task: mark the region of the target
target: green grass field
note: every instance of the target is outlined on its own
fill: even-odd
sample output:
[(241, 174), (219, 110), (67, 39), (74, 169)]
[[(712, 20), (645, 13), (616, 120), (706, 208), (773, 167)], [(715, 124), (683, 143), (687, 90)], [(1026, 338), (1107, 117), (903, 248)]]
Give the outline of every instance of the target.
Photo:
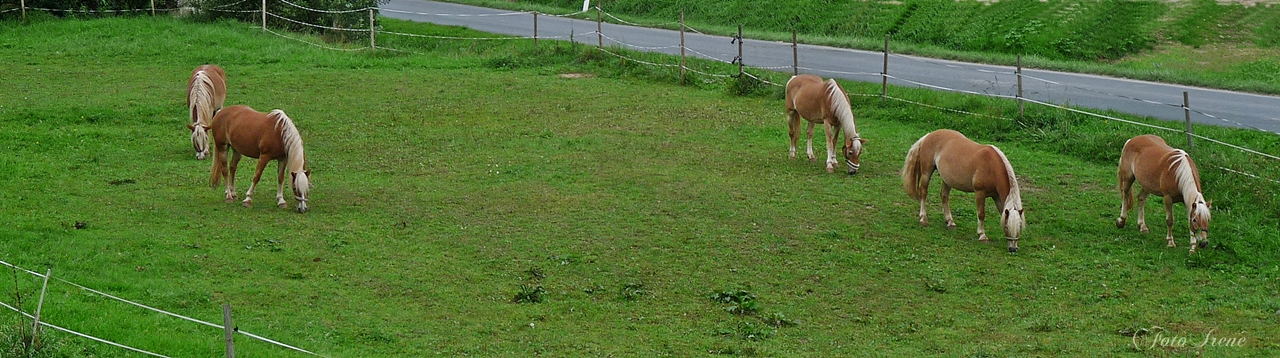
[[(969, 116), (855, 96), (855, 115), (868, 145), (860, 175), (826, 174), (819, 163), (786, 159), (786, 130), (777, 88), (763, 87), (746, 96), (727, 95), (724, 83), (697, 80), (698, 86), (678, 86), (678, 75), (562, 44), (533, 50), (531, 44), (386, 41), (424, 54), (333, 52), (265, 34), (248, 24), (140, 18), (0, 22), (0, 151), (0, 259), (117, 295), (210, 322), (220, 322), (222, 303), (233, 305), (238, 328), (334, 357), (409, 356), (1104, 356), (1268, 356), (1280, 353), (1280, 259), (1277, 186), (1208, 167), (1217, 164), (1280, 179), (1276, 165), (1202, 143), (1196, 152), (1208, 198), (1215, 199), (1210, 247), (1188, 256), (1182, 205), (1175, 206), (1179, 248), (1164, 248), (1159, 199), (1147, 205), (1154, 234), (1116, 229), (1115, 161), (1122, 141), (1142, 130), (1038, 108), (1020, 122)], [(228, 70), (228, 103), (286, 110), (302, 130), (315, 186), (306, 215), (268, 205), (275, 186), (265, 179), (253, 209), (222, 202), (222, 189), (208, 187), (209, 161), (194, 160), (182, 102), (189, 70), (209, 61)], [(942, 126), (962, 130), (978, 141), (1001, 145), (1020, 177), (1028, 221), (1017, 255), (976, 240), (973, 195), (954, 193), (957, 231), (942, 229), (936, 188), (930, 197), (930, 227), (920, 228), (897, 173), (910, 143)], [(222, 331), (146, 311), (54, 282), (41, 314), (48, 322), (124, 344), (172, 356), (221, 356)], [(940, 106), (1009, 118), (1009, 102), (894, 87), (895, 95)], [(42, 357), (142, 356), (65, 334), (49, 332)], [(23, 273), (0, 280), (0, 300), (32, 312), (39, 281)], [(1258, 132), (1198, 126), (1196, 132), (1274, 153), (1280, 143)], [(18, 315), (4, 312), (0, 317), (0, 355), (17, 356)], [(242, 356), (304, 356), (240, 337), (236, 348)], [(463, 30), (387, 20), (389, 30), (466, 35)], [(1157, 333), (1131, 336), (1158, 325), (1187, 345), (1149, 347)], [(1196, 346), (1206, 336), (1243, 340), (1243, 346)], [(872, 93), (879, 85), (846, 83), (850, 93)], [(712, 299), (713, 295), (742, 298), (755, 297), (733, 305)], [(239, 175), (242, 196), (248, 174)]]
[[(800, 42), (877, 51), (883, 50), (885, 34), (892, 37), (892, 52), (1014, 66), (1017, 55), (1022, 55), (1026, 67), (1090, 73), (1235, 90), (1280, 94), (1280, 77), (1275, 76), (1280, 49), (1280, 8), (1263, 1), (1253, 6), (1231, 1), (1194, 0), (1190, 1), (1060, 0), (977, 1), (921, 0), (891, 1), (845, 1), (839, 2), (804, 0), (764, 1), (605, 0), (603, 10), (628, 21), (675, 29), (682, 10), (690, 27), (706, 32), (732, 36), (741, 24), (748, 38), (790, 42), (792, 29), (798, 31)], [(491, 7), (530, 10), (561, 14), (581, 10), (581, 0), (449, 0), (455, 2)], [(594, 11), (582, 17), (595, 20)]]

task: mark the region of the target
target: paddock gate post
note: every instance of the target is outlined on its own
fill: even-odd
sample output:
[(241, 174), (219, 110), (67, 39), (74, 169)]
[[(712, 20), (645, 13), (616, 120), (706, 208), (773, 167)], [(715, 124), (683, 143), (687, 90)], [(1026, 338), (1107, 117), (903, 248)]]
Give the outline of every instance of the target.
[(266, 31), (267, 12), (266, 1), (267, 0), (262, 0), (261, 5), (262, 3), (262, 10), (261, 8), (262, 16), (262, 31)]
[(1023, 80), (1021, 58), (1020, 53), (1017, 57), (1017, 99), (1019, 115), (1021, 119), (1024, 115), (1023, 90)]
[(739, 72), (738, 76), (741, 77), (744, 71), (743, 68), (743, 59), (742, 54), (743, 56), (742, 49), (743, 45), (742, 34), (742, 25), (738, 25), (738, 33), (737, 37), (738, 51), (737, 61), (739, 69)]
[(39, 331), (40, 318), (43, 302), (47, 289), (47, 285), (49, 278), (51, 275), (51, 268), (49, 268), (46, 273), (40, 296), (38, 301), (37, 308), (34, 315), (33, 332), (32, 345), (38, 342), (40, 329)]
[(792, 45), (793, 53), (793, 76), (798, 75), (798, 57), (797, 34), (797, 30), (793, 28), (793, 41)]
[(222, 307), (223, 312), (224, 330), (224, 337), (226, 348), (226, 358), (234, 358), (234, 334), (232, 322), (231, 311), (229, 304), (224, 304)]
[(680, 69), (681, 67), (681, 83), (683, 86), (686, 82), (686, 69), (685, 65), (686, 61), (685, 33), (684, 18), (684, 13), (682, 10), (680, 13), (680, 34), (681, 56)]
[(890, 35), (885, 35), (884, 56), (882, 75), (882, 102), (887, 98), (887, 71), (889, 52), (889, 45)]
[(533, 41), (535, 45), (535, 48), (539, 47), (538, 46), (538, 21), (537, 23), (538, 12), (534, 10), (533, 15)]
[(375, 22), (374, 24), (375, 18), (374, 13), (372, 8), (368, 9), (369, 15), (369, 20), (370, 26), (369, 24), (370, 36), (370, 47), (371, 51), (376, 49), (376, 45), (375, 40), (376, 36), (375, 27)]
[(597, 1), (597, 26), (598, 44), (598, 48), (602, 49), (603, 45), (602, 27), (601, 23), (602, 19), (602, 10), (601, 6), (603, 1)]
[(1191, 120), (1190, 116), (1189, 101), (1188, 91), (1183, 91), (1184, 104), (1183, 106), (1185, 118), (1185, 132), (1187, 136), (1187, 152), (1192, 154), (1193, 150), (1193, 141)]

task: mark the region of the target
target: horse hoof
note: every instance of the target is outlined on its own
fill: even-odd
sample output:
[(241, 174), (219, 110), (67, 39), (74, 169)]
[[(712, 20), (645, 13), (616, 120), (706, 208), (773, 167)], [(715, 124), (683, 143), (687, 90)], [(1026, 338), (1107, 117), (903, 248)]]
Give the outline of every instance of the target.
[(928, 226), (928, 222), (925, 220), (920, 220), (919, 223), (921, 227), (926, 227)]
[(247, 208), (251, 208), (252, 206), (251, 201), (247, 201), (247, 200), (242, 203), (243, 207)]
[(287, 207), (286, 203), (279, 203), (278, 206), (279, 209), (283, 209), (287, 208)]
[(1196, 246), (1194, 245), (1193, 244), (1190, 250), (1189, 249), (1189, 254), (1195, 254), (1196, 252)]
[(1125, 219), (1121, 218), (1118, 218), (1116, 222), (1116, 227), (1119, 228), (1124, 228), (1126, 224), (1126, 223)]
[(982, 243), (990, 243), (990, 239), (984, 234), (979, 237), (978, 241)]
[(946, 227), (947, 230), (955, 230), (957, 227), (958, 226), (954, 223), (948, 223)]
[[(1170, 241), (1167, 243), (1167, 247), (1172, 248), (1176, 247), (1176, 243), (1172, 242), (1174, 241)], [(1191, 249), (1194, 250), (1194, 247)]]
[(1146, 227), (1141, 227), (1139, 231), (1141, 232), (1139, 233), (1148, 233), (1151, 231)]
[(1008, 247), (1008, 252), (1011, 253), (1016, 253), (1018, 250), (1018, 248), (1014, 247), (1010, 247), (1009, 249)]
[(834, 168), (832, 167), (827, 167), (826, 170), (829, 173), (834, 173)]
[(226, 204), (227, 203), (231, 203), (237, 200), (233, 197), (229, 197), (225, 199)]

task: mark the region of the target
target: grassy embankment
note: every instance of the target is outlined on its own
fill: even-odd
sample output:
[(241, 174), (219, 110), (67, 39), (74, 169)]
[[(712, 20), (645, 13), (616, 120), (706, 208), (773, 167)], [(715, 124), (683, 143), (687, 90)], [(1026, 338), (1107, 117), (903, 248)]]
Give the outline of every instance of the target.
[[(1276, 165), (1206, 144), (1196, 154), (1214, 211), (1211, 247), (1191, 257), (1180, 229), (1178, 249), (1164, 248), (1158, 199), (1148, 205), (1155, 234), (1115, 229), (1114, 162), (1123, 139), (1142, 132), (1133, 127), (1036, 107), (1020, 122), (968, 116), (855, 96), (859, 127), (870, 142), (861, 175), (825, 174), (819, 164), (786, 160), (786, 135), (777, 88), (758, 87), (748, 96), (727, 95), (723, 83), (696, 79), (697, 87), (678, 87), (676, 72), (619, 60), (583, 47), (385, 39), (387, 45), (426, 53), (337, 53), (271, 36), (244, 24), (113, 18), (0, 24), (0, 75), (6, 86), (0, 109), (0, 259), (35, 269), (53, 267), (55, 276), (193, 317), (220, 323), (220, 304), (233, 305), (239, 328), (337, 357), (450, 355), (527, 356), (673, 355), (814, 356), (849, 355), (1145, 355), (1125, 333), (1158, 325), (1185, 337), (1245, 337), (1245, 347), (1160, 348), (1153, 354), (1250, 356), (1277, 352), (1277, 190), (1275, 185), (1209, 168), (1215, 164), (1280, 178)], [(209, 161), (194, 161), (184, 124), (183, 91), (190, 68), (210, 61), (229, 70), (229, 104), (285, 109), (301, 126), (315, 183), (310, 212), (301, 215), (267, 205), (275, 187), (266, 179), (253, 209), (222, 203), (222, 190), (207, 186)], [(1018, 254), (975, 242), (972, 195), (953, 195), (958, 231), (943, 230), (934, 189), (930, 227), (920, 229), (897, 174), (906, 147), (923, 134), (942, 126), (962, 130), (978, 141), (1000, 144), (1020, 175), (1029, 224)], [(118, 342), (175, 356), (211, 356), (221, 351), (221, 332), (125, 305), (54, 283), (42, 315), (53, 323)], [(894, 87), (895, 95), (935, 105), (1007, 117), (1015, 108), (1004, 101)], [(52, 332), (49, 356), (124, 356), (121, 350)], [(1196, 132), (1272, 152), (1278, 144), (1256, 132), (1201, 126)], [(21, 292), (24, 310), (33, 310), (34, 277), (0, 280), (5, 303)], [(715, 292), (742, 289), (756, 298), (733, 313), (709, 298)], [(389, 29), (422, 33), (480, 35), (456, 29), (386, 20)], [(241, 338), (237, 346), (244, 354), (290, 356), (285, 351)], [(522, 288), (543, 287), (542, 303), (512, 303)], [(17, 316), (5, 314), (2, 333), (12, 345)], [(850, 93), (873, 93), (878, 86), (847, 83)], [(671, 58), (631, 53), (646, 60), (672, 62)], [(589, 73), (593, 78), (563, 78), (562, 73)]]
[[(892, 35), (891, 52), (1005, 65), (1013, 65), (1019, 53), (1027, 67), (1099, 74), (1139, 79), (1280, 95), (1280, 7), (1263, 4), (1253, 6), (1204, 0), (1168, 2), (1160, 1), (1003, 1), (997, 2), (916, 0), (900, 1), (853, 1), (830, 4), (813, 0), (769, 1), (743, 1), (613, 0), (604, 2), (604, 10), (628, 21), (674, 29), (682, 10), (689, 25), (701, 31), (726, 35), (736, 33), (736, 25), (742, 25), (748, 38), (790, 42), (792, 29), (798, 30), (800, 42), (877, 51), (883, 50), (884, 35)], [(450, 0), (456, 2), (492, 7), (562, 13), (581, 10), (581, 0), (536, 0), (517, 2), (490, 0)], [(594, 11), (583, 18), (595, 19)]]

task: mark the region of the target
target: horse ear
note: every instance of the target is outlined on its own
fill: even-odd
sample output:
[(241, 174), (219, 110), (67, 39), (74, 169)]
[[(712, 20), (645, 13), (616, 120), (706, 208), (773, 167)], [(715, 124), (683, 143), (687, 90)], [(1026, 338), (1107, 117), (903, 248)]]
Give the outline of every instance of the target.
[(190, 130), (194, 130), (195, 129), (193, 125), (189, 123), (187, 125), (186, 123), (186, 127)]
[(861, 138), (857, 139), (864, 144), (868, 142), (869, 142), (869, 140)]
[(1211, 208), (1212, 206), (1212, 200), (1208, 200), (1206, 203), (1206, 206)]
[(211, 130), (211, 126), (203, 126), (202, 124), (202, 126), (206, 131)]
[(1020, 209), (1016, 210), (1018, 211), (1020, 215), (1024, 214), (1024, 210), (1026, 209)]

